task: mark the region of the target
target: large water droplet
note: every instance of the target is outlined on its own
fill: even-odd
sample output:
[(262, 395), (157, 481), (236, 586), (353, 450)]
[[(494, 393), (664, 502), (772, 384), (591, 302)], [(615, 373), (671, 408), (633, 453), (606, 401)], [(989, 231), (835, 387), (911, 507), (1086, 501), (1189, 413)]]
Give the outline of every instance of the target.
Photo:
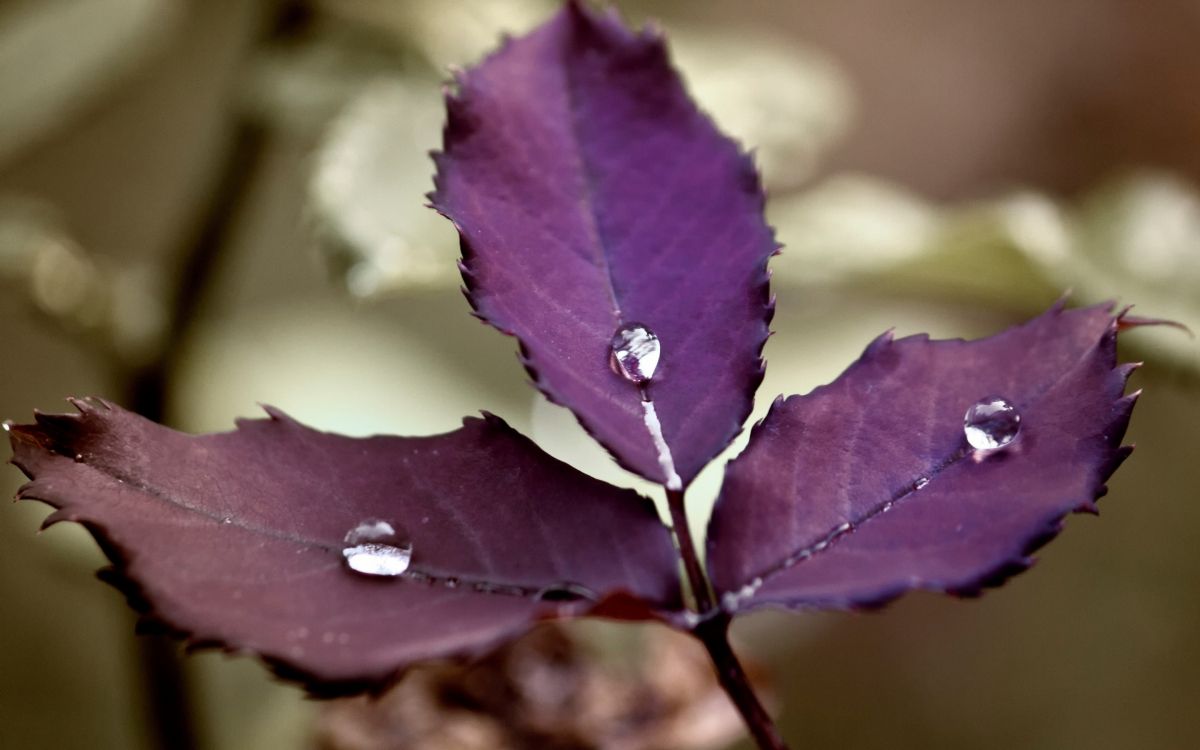
[(346, 534), (344, 540), (346, 545), (341, 552), (350, 569), (362, 574), (376, 576), (397, 576), (403, 574), (409, 567), (412, 557), (412, 545), (401, 539), (391, 523), (376, 519), (368, 519), (359, 523)]
[(612, 355), (615, 367), (624, 377), (633, 382), (639, 384), (649, 381), (654, 375), (660, 360), (661, 348), (657, 335), (641, 323), (629, 323), (616, 331), (611, 340)]
[(992, 396), (980, 400), (969, 408), (964, 417), (964, 433), (969, 444), (977, 450), (994, 450), (1010, 444), (1018, 436), (1021, 418), (1014, 406), (1004, 398), (997, 396)]

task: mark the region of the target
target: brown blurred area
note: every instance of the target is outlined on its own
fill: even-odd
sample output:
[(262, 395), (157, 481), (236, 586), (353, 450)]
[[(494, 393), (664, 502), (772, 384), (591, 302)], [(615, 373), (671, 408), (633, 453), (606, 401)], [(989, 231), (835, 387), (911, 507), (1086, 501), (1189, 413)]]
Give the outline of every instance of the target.
[[(471, 62), (504, 29), (520, 32), (554, 9), (553, 1), (511, 0), (6, 0), (0, 10), (0, 419), (28, 420), (33, 409), (63, 411), (65, 395), (103, 395), (189, 430), (221, 430), (267, 401), (327, 430), (421, 434), (453, 428), (461, 416), (485, 407), (592, 471), (571, 424), (526, 387), (510, 341), (471, 320), (455, 285), (453, 233), (419, 207), (430, 178), (442, 65)], [(1060, 0), (1050, 3), (969, 0), (619, 1), (631, 20), (658, 19), (680, 46), (680, 62), (703, 105), (760, 151), (783, 242), (796, 249), (777, 265), (778, 312), (761, 401), (831, 379), (873, 335), (890, 326), (944, 336), (982, 336), (1031, 314), (1072, 285), (1081, 301), (1119, 296), (1145, 313), (1187, 317), (1200, 307), (1200, 0)], [(1193, 530), (1200, 528), (1200, 354), (1186, 337), (1136, 339), (1128, 356), (1148, 362), (1134, 382), (1145, 389), (1130, 431), (1138, 450), (1113, 480), (1099, 519), (1075, 518), (1030, 573), (972, 603), (917, 594), (873, 615), (761, 615), (740, 624), (738, 646), (770, 668), (783, 729), (796, 748), (1180, 748), (1200, 746), (1200, 559)], [(37, 535), (44, 508), (22, 504), (0, 512), (0, 748), (308, 748), (329, 740), (331, 723), (353, 721), (355, 706), (323, 710), (249, 660), (207, 654), (176, 660), (166, 640), (133, 637), (134, 619), (117, 593), (91, 578), (105, 560), (83, 530), (62, 525)], [(811, 197), (848, 173), (904, 190), (904, 204), (866, 202), (846, 218)], [(874, 245), (850, 231), (813, 250), (803, 227), (880, 227), (879, 247), (912, 235), (901, 262), (880, 250), (852, 267), (844, 259)], [(1035, 222), (997, 226), (992, 202), (1017, 191), (1036, 198)], [(626, 649), (629, 626), (602, 624), (587, 632), (599, 651)], [(0, 477), (0, 493), (12, 495), (22, 478), (10, 467)], [(1035, 228), (1053, 257), (1020, 246)], [(1121, 188), (1127, 174), (1158, 175)], [(803, 205), (794, 225), (782, 209)]]

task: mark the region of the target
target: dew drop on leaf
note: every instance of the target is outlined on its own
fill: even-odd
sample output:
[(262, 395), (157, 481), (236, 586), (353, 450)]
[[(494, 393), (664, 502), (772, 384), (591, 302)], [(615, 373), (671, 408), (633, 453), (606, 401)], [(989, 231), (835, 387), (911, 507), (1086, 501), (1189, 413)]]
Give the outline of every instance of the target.
[(638, 323), (629, 323), (616, 331), (611, 340), (612, 357), (615, 369), (627, 379), (635, 384), (642, 384), (653, 378), (660, 359), (661, 349), (658, 336), (645, 325)]
[(964, 433), (969, 444), (977, 450), (994, 450), (1010, 444), (1019, 434), (1021, 417), (1014, 406), (1007, 400), (998, 396), (990, 396), (975, 403), (967, 411), (964, 417)]
[(400, 539), (391, 523), (376, 519), (366, 519), (346, 533), (344, 540), (346, 545), (341, 551), (348, 567), (355, 572), (373, 576), (397, 576), (403, 574), (409, 567), (412, 556), (412, 545)]

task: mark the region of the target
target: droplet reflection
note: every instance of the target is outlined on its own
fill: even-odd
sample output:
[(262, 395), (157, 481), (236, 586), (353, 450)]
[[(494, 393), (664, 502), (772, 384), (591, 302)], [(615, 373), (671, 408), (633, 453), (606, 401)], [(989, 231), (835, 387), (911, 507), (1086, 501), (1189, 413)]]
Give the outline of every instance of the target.
[(980, 400), (969, 408), (964, 417), (964, 434), (969, 444), (974, 448), (981, 451), (994, 450), (1008, 445), (1016, 439), (1020, 429), (1021, 418), (1015, 407), (1007, 400), (998, 396), (992, 396)]
[(377, 519), (368, 519), (359, 523), (346, 534), (344, 539), (346, 546), (341, 550), (346, 563), (351, 570), (365, 575), (378, 576), (399, 576), (408, 569), (412, 558), (412, 545), (401, 539), (391, 523)]
[(637, 323), (630, 323), (618, 329), (611, 339), (612, 356), (615, 367), (625, 378), (636, 384), (642, 384), (652, 379), (658, 366), (661, 354), (661, 346), (657, 335), (644, 325)]

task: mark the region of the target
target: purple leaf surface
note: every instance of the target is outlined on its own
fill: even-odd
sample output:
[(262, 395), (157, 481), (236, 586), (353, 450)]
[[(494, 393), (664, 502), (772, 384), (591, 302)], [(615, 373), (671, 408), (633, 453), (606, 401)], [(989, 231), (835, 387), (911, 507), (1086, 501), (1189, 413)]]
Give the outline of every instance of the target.
[[(1132, 365), (1116, 366), (1117, 331), (1130, 324), (1104, 306), (1065, 311), (1058, 306), (1032, 321), (992, 337), (975, 341), (880, 337), (836, 380), (807, 394), (778, 401), (753, 432), (748, 449), (730, 464), (710, 525), (708, 560), (713, 581), (726, 609), (738, 611), (766, 605), (833, 608), (874, 606), (915, 587), (971, 595), (1030, 566), (1030, 553), (1058, 533), (1068, 512), (1093, 511), (1110, 475), (1131, 450), (1120, 445), (1137, 395), (1123, 395)], [(1000, 394), (1015, 407), (1022, 421), (1015, 441), (1000, 449), (976, 453), (964, 439), (963, 416), (972, 403)]]
[[(761, 353), (773, 307), (768, 288), (767, 260), (778, 248), (762, 216), (764, 198), (753, 163), (693, 104), (669, 62), (663, 40), (653, 32), (632, 33), (616, 19), (571, 2), (548, 23), (504, 47), (458, 78), (447, 99), (448, 117), (432, 202), (460, 231), (464, 277), (470, 302), (480, 317), (520, 340), (524, 361), (537, 385), (551, 400), (566, 406), (623, 466), (659, 483), (672, 483), (672, 467), (684, 485), (734, 438), (748, 416), (763, 373)], [(667, 450), (655, 440), (640, 388), (610, 368), (610, 342), (618, 329), (636, 322), (647, 326), (661, 341), (662, 359), (646, 393), (653, 401)]]
[[(352, 438), (315, 431), (271, 409), (269, 419), (239, 421), (236, 431), (195, 437), (174, 431), (102, 402), (76, 402), (79, 415), (37, 415), (36, 424), (10, 426), (15, 462), (33, 481), (21, 488), (19, 498), (41, 500), (57, 508), (45, 525), (69, 519), (86, 525), (116, 565), (108, 574), (152, 620), (187, 636), (192, 644), (258, 652), (278, 671), (328, 693), (382, 685), (414, 660), (480, 653), (543, 618), (591, 612), (629, 618), (649, 617), (680, 607), (675, 558), (668, 534), (648, 500), (597, 481), (548, 456), (494, 415), (467, 419), (460, 430), (437, 436)], [(411, 567), (399, 577), (377, 577), (351, 572), (342, 556), (347, 532), (365, 521), (386, 520), (411, 547)]]

